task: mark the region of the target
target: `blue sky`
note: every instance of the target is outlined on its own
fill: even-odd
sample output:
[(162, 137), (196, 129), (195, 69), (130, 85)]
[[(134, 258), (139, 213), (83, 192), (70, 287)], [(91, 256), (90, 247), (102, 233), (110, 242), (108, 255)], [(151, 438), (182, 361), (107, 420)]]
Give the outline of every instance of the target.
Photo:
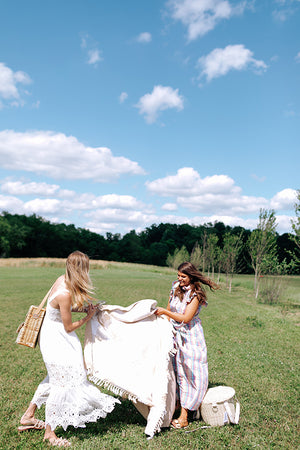
[(169, 0), (102, 0), (1, 0), (0, 9), (0, 210), (20, 214), (36, 214), (54, 222), (70, 223), (104, 234), (108, 232), (123, 234), (132, 229), (139, 231), (160, 222), (202, 224), (219, 220), (231, 226), (238, 225), (251, 229), (257, 225), (260, 208), (275, 209), (279, 233), (291, 231), (290, 222), (294, 215), (295, 191), (299, 189), (300, 71), (300, 0)]

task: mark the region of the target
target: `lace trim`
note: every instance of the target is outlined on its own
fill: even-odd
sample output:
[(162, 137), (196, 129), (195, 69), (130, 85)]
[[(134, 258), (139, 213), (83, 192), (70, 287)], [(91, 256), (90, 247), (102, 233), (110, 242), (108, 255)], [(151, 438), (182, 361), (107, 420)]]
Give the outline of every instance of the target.
[(70, 407), (69, 403), (56, 404), (46, 403), (46, 424), (49, 424), (52, 430), (59, 426), (63, 427), (64, 430), (66, 430), (68, 426), (73, 426), (76, 428), (84, 428), (86, 423), (91, 422), (96, 422), (100, 418), (105, 418), (107, 414), (113, 411), (115, 404), (120, 402), (118, 400), (104, 394), (101, 394), (104, 396), (103, 403), (100, 408), (95, 409), (91, 406), (89, 406), (88, 411), (75, 411), (80, 408), (80, 405), (75, 404)]
[(46, 363), (46, 366), (49, 378), (50, 385), (54, 385), (59, 387), (70, 388), (76, 387), (86, 382), (87, 380), (86, 376), (86, 372), (84, 368), (79, 366), (70, 366), (60, 365), (53, 363)]
[(62, 426), (65, 430), (70, 425), (77, 427), (85, 427), (85, 423), (97, 421), (99, 418), (103, 418), (114, 409), (116, 403), (121, 403), (118, 399), (102, 393), (94, 386), (88, 382), (84, 367), (65, 366), (59, 365), (54, 364), (46, 364), (48, 375), (38, 387), (31, 402), (39, 408), (46, 403), (46, 424), (49, 424), (53, 431), (57, 426)]

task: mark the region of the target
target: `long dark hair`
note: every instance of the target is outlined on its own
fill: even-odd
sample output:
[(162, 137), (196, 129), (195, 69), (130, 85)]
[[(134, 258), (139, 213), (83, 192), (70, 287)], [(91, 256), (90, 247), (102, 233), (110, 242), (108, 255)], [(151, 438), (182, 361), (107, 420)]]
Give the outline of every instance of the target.
[[(189, 276), (191, 280), (190, 283), (191, 289), (192, 294), (195, 292), (197, 297), (200, 304), (203, 305), (207, 304), (207, 298), (205, 290), (203, 285), (208, 286), (211, 290), (215, 290), (221, 287), (207, 277), (204, 276), (192, 263), (188, 262), (183, 262), (185, 263), (180, 264), (177, 270)], [(178, 285), (175, 290), (174, 294), (182, 300), (184, 294), (184, 290)]]

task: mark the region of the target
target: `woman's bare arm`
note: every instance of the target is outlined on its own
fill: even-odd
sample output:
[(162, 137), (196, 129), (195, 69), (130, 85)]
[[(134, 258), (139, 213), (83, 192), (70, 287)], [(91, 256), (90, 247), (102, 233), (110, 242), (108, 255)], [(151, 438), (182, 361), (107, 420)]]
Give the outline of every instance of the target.
[(71, 297), (69, 293), (65, 293), (57, 296), (56, 301), (58, 305), (60, 310), (63, 323), (65, 329), (68, 333), (73, 331), (85, 324), (95, 313), (96, 309), (93, 305), (89, 305), (87, 309), (87, 315), (78, 321), (72, 322), (71, 305)]
[(196, 313), (197, 310), (199, 306), (199, 302), (197, 297), (195, 296), (192, 300), (187, 306), (185, 311), (184, 314), (183, 314), (172, 312), (168, 309), (163, 308), (159, 307), (157, 309), (155, 312), (156, 315), (165, 315), (170, 318), (176, 321), (177, 322), (181, 322), (186, 323), (190, 322)]

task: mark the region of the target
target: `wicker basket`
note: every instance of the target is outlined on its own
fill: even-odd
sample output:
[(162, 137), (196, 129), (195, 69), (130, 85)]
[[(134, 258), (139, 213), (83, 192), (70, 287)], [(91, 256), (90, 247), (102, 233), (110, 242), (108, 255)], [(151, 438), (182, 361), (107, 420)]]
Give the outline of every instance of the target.
[(201, 415), (203, 420), (208, 424), (212, 426), (222, 426), (229, 423), (237, 424), (239, 420), (240, 408), (240, 404), (235, 398), (235, 391), (232, 387), (224, 386), (218, 386), (213, 388), (209, 388), (206, 394), (201, 405)]
[(17, 344), (23, 345), (31, 348), (35, 348), (37, 342), (40, 329), (47, 309), (43, 307), (50, 294), (52, 287), (51, 287), (43, 299), (39, 306), (31, 305), (27, 314), (24, 322), (20, 324), (16, 331), (18, 334), (16, 341)]
[(31, 305), (27, 314), (24, 322), (19, 326), (17, 330), (18, 334), (16, 341), (18, 344), (33, 348), (36, 346), (40, 329), (45, 315), (46, 309), (38, 306)]

